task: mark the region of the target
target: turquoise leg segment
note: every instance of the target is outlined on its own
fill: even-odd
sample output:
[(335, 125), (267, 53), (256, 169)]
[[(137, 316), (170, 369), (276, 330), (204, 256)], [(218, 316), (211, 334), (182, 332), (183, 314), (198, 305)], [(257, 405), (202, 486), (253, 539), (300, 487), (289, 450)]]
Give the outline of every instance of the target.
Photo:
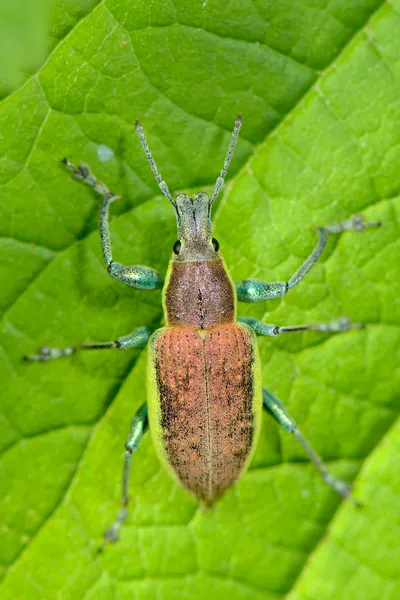
[(137, 347), (145, 345), (148, 341), (153, 331), (152, 329), (146, 327), (142, 327), (128, 335), (117, 338), (116, 341), (87, 344), (82, 344), (61, 348), (46, 346), (41, 347), (36, 355), (26, 355), (24, 360), (33, 361), (46, 362), (50, 360), (72, 355), (81, 350), (86, 350), (109, 349), (113, 348), (120, 349), (125, 349)]
[(140, 290), (151, 290), (161, 288), (165, 280), (155, 270), (149, 267), (139, 265), (125, 266), (116, 262), (111, 262), (108, 269), (111, 276), (122, 283)]
[(349, 498), (354, 504), (359, 505), (358, 501), (351, 495), (352, 485), (337, 479), (330, 473), (328, 468), (320, 456), (316, 453), (298, 428), (296, 423), (293, 418), (289, 415), (281, 401), (264, 387), (263, 392), (263, 408), (274, 417), (281, 426), (287, 431), (293, 434), (305, 451), (325, 482), (344, 498)]
[(301, 325), (288, 326), (280, 327), (274, 324), (265, 324), (255, 318), (249, 317), (243, 317), (238, 319), (239, 321), (247, 324), (254, 330), (257, 335), (275, 337), (281, 334), (312, 330), (317, 331), (339, 333), (348, 331), (352, 329), (362, 329), (363, 325), (359, 323), (352, 323), (346, 316), (333, 321), (325, 323), (313, 323)]
[(125, 448), (122, 481), (122, 485), (121, 508), (112, 524), (104, 533), (104, 539), (97, 552), (102, 552), (105, 546), (109, 543), (114, 543), (118, 541), (121, 529), (128, 515), (129, 492), (128, 493), (132, 454), (137, 448), (144, 434), (148, 428), (148, 414), (147, 405), (143, 404), (134, 416), (129, 437), (126, 443)]
[(269, 300), (282, 297), (287, 293), (288, 288), (286, 283), (282, 282), (270, 283), (252, 279), (248, 279), (235, 282), (235, 284), (238, 300), (243, 302), (254, 303), (265, 300)]
[(324, 228), (320, 227), (316, 228), (319, 236), (318, 242), (313, 251), (303, 264), (287, 282), (270, 283), (252, 279), (242, 280), (235, 283), (237, 293), (237, 297), (239, 301), (251, 303), (282, 297), (291, 289), (297, 285), (307, 274), (321, 255), (326, 245), (329, 234), (337, 234), (347, 230), (352, 230), (360, 232), (367, 228), (376, 227), (380, 226), (379, 222), (364, 223), (362, 215), (355, 215), (349, 219), (331, 225)]
[(125, 266), (117, 262), (113, 262), (111, 247), (109, 228), (109, 205), (120, 197), (109, 191), (106, 185), (98, 181), (89, 169), (87, 165), (83, 164), (76, 166), (67, 159), (64, 159), (64, 164), (71, 169), (75, 178), (82, 181), (91, 187), (103, 197), (100, 212), (99, 226), (102, 252), (108, 271), (112, 277), (125, 284), (140, 290), (150, 290), (159, 288), (163, 286), (164, 280), (154, 269), (141, 265)]
[(116, 347), (120, 349), (127, 349), (146, 345), (149, 339), (153, 332), (153, 329), (145, 327), (142, 327), (134, 332), (122, 337), (117, 338), (116, 342)]

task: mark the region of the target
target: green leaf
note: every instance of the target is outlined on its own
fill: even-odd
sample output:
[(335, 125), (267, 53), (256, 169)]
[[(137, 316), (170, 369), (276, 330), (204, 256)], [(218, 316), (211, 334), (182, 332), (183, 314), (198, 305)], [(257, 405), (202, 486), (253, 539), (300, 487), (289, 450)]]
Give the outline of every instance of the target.
[(41, 66), (50, 50), (76, 25), (77, 21), (87, 14), (100, 0), (14, 0), (10, 2), (6, 0), (1, 0), (0, 5), (0, 97), (5, 96), (20, 85)]
[[(397, 443), (399, 331), (398, 224), (400, 177), (400, 1), (367, 0), (282, 0), (278, 2), (204, 0), (142, 3), (117, 0), (79, 3), (59, 0), (46, 5), (52, 16), (40, 36), (36, 70), (21, 87), (18, 78), (2, 92), (17, 88), (0, 104), (0, 273), (1, 348), (0, 352), (1, 538), (0, 543), (1, 595), (5, 600), (199, 598), (321, 600), (396, 598), (400, 597)], [(223, 197), (214, 212), (215, 233), (234, 279), (288, 280), (316, 244), (312, 225), (324, 225), (358, 213), (382, 222), (381, 229), (345, 233), (329, 242), (327, 251), (302, 283), (283, 299), (257, 305), (240, 305), (239, 312), (281, 325), (331, 320), (344, 314), (367, 325), (365, 329), (335, 336), (313, 332), (260, 341), (264, 385), (280, 397), (317, 450), (338, 476), (356, 483), (354, 494), (364, 505), (359, 509), (341, 500), (321, 481), (294, 440), (266, 417), (252, 467), (211, 512), (205, 512), (161, 469), (148, 435), (133, 457), (130, 516), (119, 543), (97, 556), (95, 551), (118, 508), (123, 449), (132, 416), (145, 397), (145, 353), (137, 351), (84, 353), (46, 364), (26, 363), (21, 358), (41, 345), (111, 340), (140, 326), (162, 324), (160, 294), (130, 290), (109, 277), (103, 264), (97, 230), (98, 200), (89, 188), (73, 181), (60, 162), (63, 157), (89, 163), (95, 173), (125, 199), (115, 204), (111, 226), (114, 256), (123, 263), (148, 265), (164, 272), (176, 237), (173, 211), (159, 191), (134, 131), (134, 119), (142, 121), (155, 159), (171, 190), (210, 189), (220, 171), (235, 117), (240, 111), (244, 124)]]

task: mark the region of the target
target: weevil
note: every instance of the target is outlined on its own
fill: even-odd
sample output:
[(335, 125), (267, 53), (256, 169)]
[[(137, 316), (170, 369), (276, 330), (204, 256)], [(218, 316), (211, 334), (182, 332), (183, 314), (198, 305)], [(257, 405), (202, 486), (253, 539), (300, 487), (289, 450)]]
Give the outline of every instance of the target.
[(99, 225), (102, 252), (109, 274), (120, 282), (140, 290), (162, 289), (162, 300), (166, 325), (155, 332), (145, 326), (112, 342), (82, 344), (61, 348), (45, 346), (26, 358), (33, 361), (46, 361), (70, 355), (85, 349), (125, 349), (148, 345), (147, 382), (147, 403), (143, 404), (134, 416), (124, 455), (121, 507), (115, 520), (106, 531), (100, 550), (108, 543), (119, 540), (120, 530), (128, 514), (128, 487), (132, 455), (149, 426), (158, 457), (169, 473), (204, 505), (213, 505), (238, 479), (247, 468), (257, 441), (263, 408), (298, 440), (327, 484), (343, 497), (353, 499), (350, 484), (336, 479), (302, 434), (294, 421), (278, 398), (262, 386), (261, 365), (255, 335), (275, 337), (283, 334), (311, 330), (340, 333), (363, 327), (342, 317), (331, 322), (286, 326), (264, 323), (252, 317), (236, 318), (237, 301), (251, 303), (283, 297), (303, 279), (323, 252), (329, 234), (338, 234), (345, 230), (363, 231), (366, 227), (379, 227), (379, 222), (365, 223), (361, 215), (324, 227), (317, 227), (318, 242), (311, 254), (288, 281), (271, 283), (249, 278), (233, 283), (221, 254), (218, 241), (212, 236), (211, 213), (212, 205), (221, 189), (238, 139), (241, 122), (240, 115), (236, 120), (227, 155), (211, 196), (201, 192), (192, 198), (183, 193), (173, 198), (154, 161), (141, 125), (136, 121), (136, 131), (161, 191), (174, 208), (177, 225), (177, 236), (165, 278), (148, 266), (126, 266), (113, 260), (109, 230), (109, 206), (119, 197), (98, 181), (85, 164), (75, 165), (65, 158), (64, 162), (76, 178), (91, 186), (102, 198)]

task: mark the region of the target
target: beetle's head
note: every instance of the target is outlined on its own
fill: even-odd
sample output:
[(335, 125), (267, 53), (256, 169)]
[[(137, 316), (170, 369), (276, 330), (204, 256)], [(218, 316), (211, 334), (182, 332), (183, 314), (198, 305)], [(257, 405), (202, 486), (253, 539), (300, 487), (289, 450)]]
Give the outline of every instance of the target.
[(153, 172), (161, 190), (175, 208), (177, 221), (178, 239), (175, 243), (173, 248), (175, 260), (190, 261), (211, 260), (216, 257), (219, 246), (218, 242), (212, 237), (211, 228), (211, 206), (221, 188), (234, 151), (242, 121), (239, 115), (236, 120), (234, 129), (228, 151), (220, 175), (217, 179), (211, 199), (206, 193), (197, 193), (193, 199), (185, 194), (179, 194), (174, 201), (167, 186), (159, 173), (149, 149), (141, 124), (136, 121), (136, 130)]
[(213, 259), (217, 256), (219, 246), (217, 241), (212, 237), (211, 224), (211, 202), (209, 196), (205, 193), (198, 193), (192, 198), (185, 194), (181, 194), (176, 197), (174, 204), (177, 222), (177, 230), (178, 238), (173, 247), (174, 259), (184, 261), (208, 260)]

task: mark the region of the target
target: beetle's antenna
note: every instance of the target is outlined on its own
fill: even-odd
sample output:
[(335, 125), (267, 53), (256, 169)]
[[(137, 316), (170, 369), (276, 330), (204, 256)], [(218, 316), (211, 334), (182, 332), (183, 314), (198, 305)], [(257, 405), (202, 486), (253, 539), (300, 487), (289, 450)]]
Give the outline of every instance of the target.
[(148, 160), (151, 168), (155, 176), (159, 186), (161, 190), (166, 197), (176, 209), (176, 203), (172, 198), (166, 183), (162, 178), (158, 170), (151, 153), (146, 140), (143, 129), (142, 125), (137, 121), (135, 123), (136, 131)]
[(229, 147), (228, 152), (225, 159), (223, 168), (220, 173), (220, 176), (217, 178), (213, 194), (210, 200), (209, 204), (212, 204), (219, 192), (224, 182), (225, 177), (236, 145), (240, 128), (242, 124), (242, 120), (241, 115), (238, 115), (236, 119), (234, 129), (232, 135), (231, 141)]

